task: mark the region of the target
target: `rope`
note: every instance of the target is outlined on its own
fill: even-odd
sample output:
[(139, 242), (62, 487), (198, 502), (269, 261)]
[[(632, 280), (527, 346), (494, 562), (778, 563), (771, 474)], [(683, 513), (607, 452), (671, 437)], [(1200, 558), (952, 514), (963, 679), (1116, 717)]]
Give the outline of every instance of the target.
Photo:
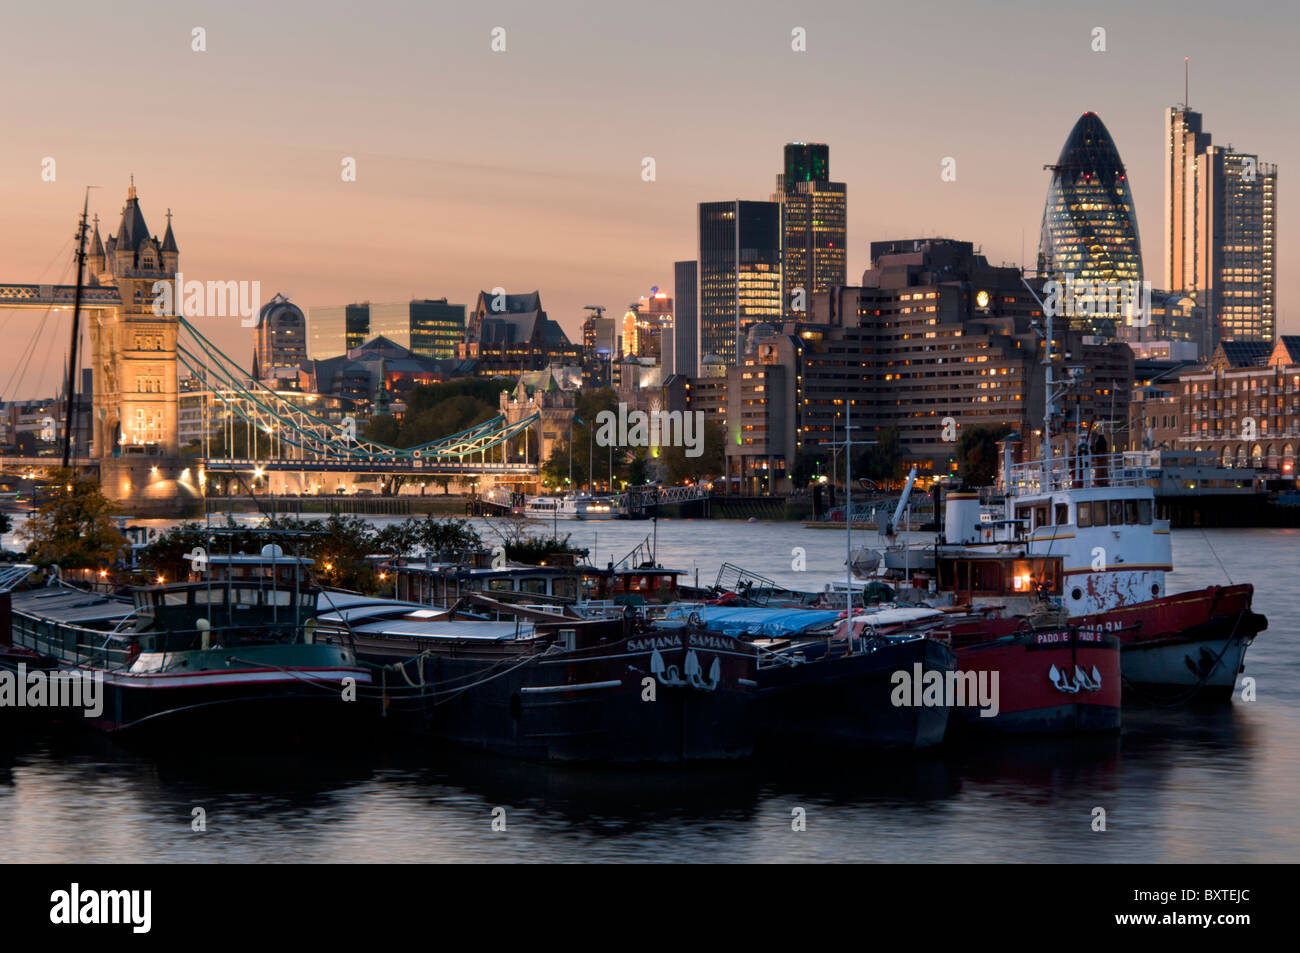
[(1228, 580), (1229, 584), (1233, 584), (1232, 579), (1225, 566), (1207, 537), (1204, 527), (1201, 527), (1201, 534), (1208, 548), (1214, 557), (1220, 568)]

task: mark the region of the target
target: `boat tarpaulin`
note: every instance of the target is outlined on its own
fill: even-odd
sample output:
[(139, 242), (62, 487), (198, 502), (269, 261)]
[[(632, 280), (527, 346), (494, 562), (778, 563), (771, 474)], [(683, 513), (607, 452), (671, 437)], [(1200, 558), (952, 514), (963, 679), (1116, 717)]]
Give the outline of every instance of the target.
[(705, 629), (732, 636), (759, 636), (771, 638), (788, 637), (835, 621), (842, 613), (836, 610), (792, 609), (777, 609), (713, 606), (683, 606), (671, 611), (665, 618), (669, 620), (686, 621), (692, 613), (696, 613)]

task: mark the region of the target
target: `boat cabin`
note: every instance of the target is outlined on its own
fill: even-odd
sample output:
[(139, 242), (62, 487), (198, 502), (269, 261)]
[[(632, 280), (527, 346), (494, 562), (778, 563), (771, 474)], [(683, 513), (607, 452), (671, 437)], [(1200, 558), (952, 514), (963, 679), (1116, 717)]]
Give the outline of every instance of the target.
[(952, 594), (956, 604), (969, 604), (981, 599), (1010, 597), (1057, 596), (1062, 595), (1063, 565), (1061, 556), (1049, 557), (1035, 556), (1031, 557), (976, 554), (939, 555), (936, 561), (937, 586), (941, 591)]

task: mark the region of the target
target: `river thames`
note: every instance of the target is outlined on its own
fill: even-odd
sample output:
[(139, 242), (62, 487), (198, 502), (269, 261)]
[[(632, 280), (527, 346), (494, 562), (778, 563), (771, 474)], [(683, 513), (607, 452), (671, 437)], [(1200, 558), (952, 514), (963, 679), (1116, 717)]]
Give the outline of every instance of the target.
[[(1230, 581), (1255, 583), (1255, 606), (1270, 622), (1248, 653), (1246, 674), (1256, 679), (1257, 700), (1190, 709), (1125, 706), (1121, 736), (1077, 742), (986, 743), (914, 757), (764, 760), (712, 766), (601, 769), (541, 766), (410, 744), (348, 743), (311, 757), (294, 750), (247, 757), (192, 755), (145, 757), (88, 734), (53, 732), (7, 736), (0, 746), (0, 860), (42, 862), (734, 861), (739, 862), (869, 861), (1290, 862), (1300, 861), (1300, 683), (1297, 564), (1300, 530), (1175, 530), (1171, 593)], [(710, 584), (723, 561), (738, 564), (795, 588), (815, 589), (844, 576), (844, 534), (787, 523), (662, 520), (656, 529), (658, 562)], [(621, 558), (652, 531), (651, 523), (559, 523), (599, 563)], [(1106, 809), (1106, 831), (1092, 830), (1095, 807)], [(196, 807), (204, 809), (206, 831), (191, 829)], [(864, 530), (854, 539), (874, 545), (876, 533)], [(807, 828), (792, 829), (801, 812)]]

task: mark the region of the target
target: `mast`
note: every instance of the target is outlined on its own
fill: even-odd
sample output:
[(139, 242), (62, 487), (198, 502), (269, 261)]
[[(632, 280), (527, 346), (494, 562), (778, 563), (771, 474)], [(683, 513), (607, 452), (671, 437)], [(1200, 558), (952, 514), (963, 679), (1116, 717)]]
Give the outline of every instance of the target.
[(67, 469), (70, 464), (73, 431), (75, 426), (76, 386), (76, 372), (78, 367), (79, 315), (83, 286), (84, 267), (86, 256), (85, 249), (88, 209), (88, 188), (87, 188), (78, 230), (77, 271), (71, 327), (71, 338), (65, 395), (66, 400), (65, 429), (62, 452), (62, 468)]
[(1055, 396), (1053, 388), (1055, 383), (1052, 370), (1053, 320), (1053, 310), (1047, 307), (1022, 274), (1022, 282), (1043, 312), (1045, 337), (1043, 362), (1045, 370), (1044, 418), (1043, 427), (1042, 455), (1041, 459), (1043, 490), (1051, 491), (1050, 475), (1052, 434), (1051, 423), (1054, 411)]
[(852, 442), (851, 409), (852, 399), (850, 395), (846, 401), (846, 433), (845, 448), (846, 470), (845, 505), (846, 535), (846, 653), (852, 645), (852, 553), (851, 541), (852, 519), (851, 486), (851, 452)]

